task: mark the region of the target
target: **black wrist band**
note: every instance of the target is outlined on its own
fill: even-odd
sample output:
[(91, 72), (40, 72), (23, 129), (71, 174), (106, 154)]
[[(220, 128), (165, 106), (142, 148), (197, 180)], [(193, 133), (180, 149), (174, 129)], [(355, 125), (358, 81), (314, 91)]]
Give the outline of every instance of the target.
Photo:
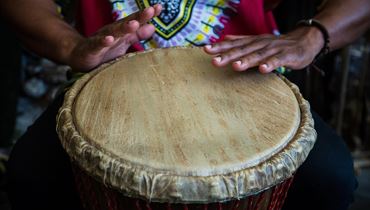
[(324, 40), (324, 45), (322, 49), (320, 51), (316, 57), (316, 58), (322, 55), (327, 54), (330, 50), (329, 46), (330, 40), (329, 34), (327, 30), (324, 25), (323, 25), (318, 21), (314, 19), (310, 19), (306, 20), (302, 20), (297, 23), (297, 26), (306, 26), (315, 27), (318, 29), (319, 29), (323, 36)]

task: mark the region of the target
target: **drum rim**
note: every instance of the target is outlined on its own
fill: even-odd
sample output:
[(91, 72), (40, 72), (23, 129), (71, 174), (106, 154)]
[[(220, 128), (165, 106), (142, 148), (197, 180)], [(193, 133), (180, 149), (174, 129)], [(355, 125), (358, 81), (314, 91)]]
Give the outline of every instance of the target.
[[(157, 50), (167, 50), (170, 48), (165, 48), (133, 53), (128, 54), (108, 63), (102, 65), (93, 71), (85, 75), (74, 84), (67, 92), (62, 106), (59, 111), (57, 117), (57, 132), (64, 148), (70, 157), (79, 167), (98, 181), (119, 191), (127, 196), (141, 198), (148, 200), (160, 202), (183, 203), (206, 203), (226, 201), (234, 199), (239, 199), (257, 193), (273, 186), (283, 181), (291, 176), (303, 162), (312, 148), (316, 139), (316, 134), (309, 104), (302, 96), (297, 86), (289, 81), (284, 76), (278, 75), (288, 86), (294, 94), (297, 100), (301, 113), (301, 118), (300, 125), (295, 135), (285, 147), (265, 161), (254, 166), (245, 168), (239, 171), (227, 174), (221, 174), (209, 176), (186, 176), (163, 174), (150, 170), (144, 170), (139, 166), (128, 163), (119, 162), (109, 154), (105, 153), (86, 141), (79, 133), (73, 120), (74, 102), (79, 93), (91, 78), (117, 61), (143, 53), (148, 53)], [(182, 185), (192, 186), (183, 190), (179, 188), (178, 184)], [(144, 178), (148, 185), (144, 187), (140, 184)], [(177, 49), (188, 49), (197, 47), (174, 47)], [(171, 190), (163, 191), (163, 186)], [(125, 181), (120, 177), (126, 177)], [(217, 186), (213, 184), (218, 182)], [(256, 179), (249, 179), (253, 177)], [(115, 172), (109, 173), (114, 170)]]

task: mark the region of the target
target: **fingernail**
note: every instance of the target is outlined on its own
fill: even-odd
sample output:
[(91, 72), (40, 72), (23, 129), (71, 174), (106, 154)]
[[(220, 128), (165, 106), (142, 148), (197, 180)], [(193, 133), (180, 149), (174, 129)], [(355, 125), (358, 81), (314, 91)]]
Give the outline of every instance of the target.
[(114, 37), (112, 36), (106, 36), (105, 35), (104, 40), (108, 42), (113, 42), (114, 41)]
[(236, 61), (233, 63), (239, 66), (243, 63), (240, 61)]
[(212, 45), (205, 45), (206, 50), (207, 49), (211, 49), (212, 47)]
[(261, 67), (265, 69), (268, 69), (268, 64), (262, 64)]
[(218, 62), (217, 63), (221, 62), (221, 57), (214, 57), (214, 61)]

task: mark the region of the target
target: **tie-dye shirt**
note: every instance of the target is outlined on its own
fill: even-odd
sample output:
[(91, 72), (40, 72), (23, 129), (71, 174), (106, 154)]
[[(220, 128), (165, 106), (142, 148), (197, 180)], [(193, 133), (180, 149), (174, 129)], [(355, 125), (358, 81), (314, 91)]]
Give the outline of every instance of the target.
[(226, 24), (230, 21), (230, 17), (236, 14), (238, 6), (240, 2), (239, 0), (117, 0), (110, 0), (113, 8), (113, 18), (116, 20), (122, 19), (135, 12), (143, 9), (151, 5), (159, 3), (163, 6), (163, 10), (159, 16), (154, 18), (151, 22), (155, 27), (156, 31), (152, 38), (141, 43), (145, 49), (152, 48), (176, 46), (202, 45), (214, 42), (219, 39)]
[(238, 35), (254, 35), (268, 33), (277, 33), (275, 21), (271, 11), (264, 11), (264, 3), (278, 0), (79, 0), (79, 7), (77, 11), (79, 17), (76, 24), (81, 33), (87, 36), (94, 34), (99, 28), (116, 20), (124, 17), (136, 11), (145, 7), (159, 2), (163, 5), (164, 9), (161, 15), (151, 22), (156, 26), (156, 32), (153, 38), (143, 43), (142, 46), (135, 47), (136, 50), (146, 48), (182, 45), (201, 45), (222, 40), (224, 36), (229, 34)]

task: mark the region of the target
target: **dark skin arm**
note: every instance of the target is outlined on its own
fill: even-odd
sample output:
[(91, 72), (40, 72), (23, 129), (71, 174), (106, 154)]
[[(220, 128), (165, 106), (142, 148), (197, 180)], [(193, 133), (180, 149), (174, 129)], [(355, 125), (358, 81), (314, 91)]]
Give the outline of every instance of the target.
[(61, 18), (57, 12), (56, 6), (52, 0), (2, 0), (0, 4), (0, 11), (2, 15), (18, 33), (20, 39), (25, 46), (38, 54), (63, 64), (70, 65), (73, 70), (82, 71), (88, 71), (100, 64), (113, 59), (126, 53), (127, 49), (134, 43), (151, 37), (155, 30), (153, 26), (147, 23), (152, 18), (159, 14), (161, 10), (161, 6), (157, 5), (147, 8), (143, 11), (134, 14), (122, 20), (106, 26), (97, 32), (94, 36), (87, 38), (81, 35)]
[[(324, 45), (324, 41), (322, 33), (316, 27), (299, 27), (294, 30), (284, 35), (278, 37), (273, 35), (243, 36), (228, 36), (225, 41), (209, 46), (205, 46), (205, 51), (210, 54), (215, 56), (212, 61), (215, 66), (223, 66), (231, 64), (236, 71), (243, 71), (253, 67), (258, 67), (261, 73), (267, 73), (281, 66), (284, 66), (293, 69), (301, 69), (309, 65), (320, 51)], [(313, 17), (318, 20), (327, 28), (330, 38), (330, 42), (329, 46), (331, 50), (335, 50), (352, 42), (367, 30), (370, 26), (370, 0), (328, 0), (323, 7), (321, 12)]]

